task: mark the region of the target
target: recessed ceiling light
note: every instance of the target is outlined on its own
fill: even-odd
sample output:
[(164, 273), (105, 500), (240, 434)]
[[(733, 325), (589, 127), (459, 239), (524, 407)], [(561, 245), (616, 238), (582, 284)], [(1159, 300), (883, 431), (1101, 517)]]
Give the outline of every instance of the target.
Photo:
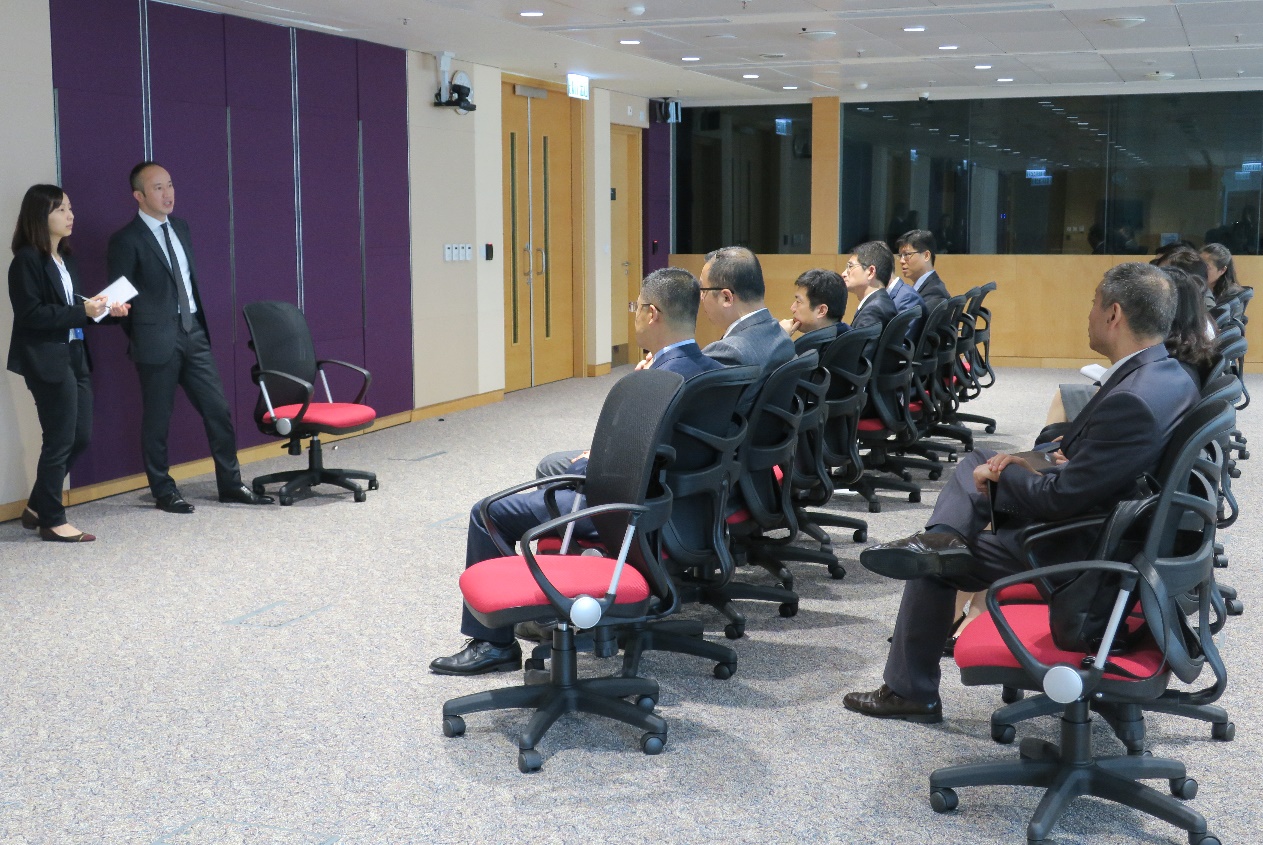
[(782, 59), (786, 57), (786, 53), (760, 53), (760, 58), (771, 60)]
[(1103, 22), (1117, 28), (1131, 28), (1147, 22), (1144, 17), (1114, 17), (1112, 18), (1103, 19)]
[(979, 64), (974, 66), (974, 69), (979, 70), (987, 70), (992, 69), (992, 65), (988, 64)]
[(756, 74), (743, 74), (743, 79), (758, 79), (760, 75)]
[(912, 26), (904, 27), (902, 31), (911, 33), (916, 32), (923, 32), (927, 29), (922, 25)]
[(1146, 78), (1153, 81), (1166, 80), (1174, 78), (1175, 74), (1173, 72), (1165, 71), (1151, 71), (1145, 74)]
[(693, 62), (700, 61), (700, 57), (682, 57), (681, 61), (689, 62)]
[(1002, 77), (997, 79), (997, 82), (1003, 83), (1014, 82), (1013, 78)]
[(817, 41), (827, 40), (836, 36), (836, 31), (828, 30), (804, 30), (799, 34), (808, 40)]
[(945, 51), (951, 51), (959, 49), (957, 45), (942, 45), (937, 49)]
[(520, 16), (525, 17), (543, 17), (543, 11), (524, 11), (520, 12)]
[(706, 38), (711, 39), (736, 39), (737, 36), (730, 34), (714, 34), (712, 35), (707, 35)]
[(798, 90), (798, 86), (794, 86), (786, 85), (788, 86), (783, 86), (783, 90)]
[(1079, 126), (1087, 126), (1090, 124), (1087, 122), (1077, 122), (1078, 127)]
[(620, 45), (639, 45), (641, 42), (638, 40), (620, 40)]

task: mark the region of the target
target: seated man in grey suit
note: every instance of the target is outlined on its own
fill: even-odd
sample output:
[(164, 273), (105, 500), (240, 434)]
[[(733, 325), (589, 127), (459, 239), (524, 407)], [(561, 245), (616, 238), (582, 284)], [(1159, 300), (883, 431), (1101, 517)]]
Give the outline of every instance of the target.
[[(721, 364), (702, 353), (693, 337), (699, 303), (699, 284), (688, 271), (676, 268), (665, 268), (650, 274), (643, 282), (636, 305), (635, 336), (639, 347), (656, 350), (650, 362), (639, 368), (661, 369), (677, 373), (686, 379), (703, 372), (720, 368)], [(495, 671), (511, 671), (521, 667), (521, 651), (511, 628), (490, 629), (476, 620), (466, 607), (463, 612), (461, 631), (470, 639), (462, 650), (450, 656), (436, 658), (430, 665), (431, 671), (441, 674), (472, 675)], [(532, 490), (498, 500), (490, 506), (490, 518), (507, 542), (515, 543), (528, 530), (551, 518), (543, 491)], [(467, 537), (466, 567), (501, 555), (482, 522), (476, 504), (471, 511)], [(594, 540), (597, 531), (589, 519), (577, 522), (574, 537)], [(575, 492), (561, 490), (556, 497), (558, 508), (567, 513), (574, 504)], [(582, 473), (588, 464), (585, 457), (566, 472)]]
[(814, 348), (817, 341), (822, 342), (833, 339), (850, 328), (842, 321), (847, 305), (847, 288), (841, 276), (832, 270), (817, 268), (803, 272), (795, 282), (795, 295), (790, 307), (791, 317), (780, 321), (781, 327), (792, 337), (796, 331), (804, 333), (797, 339), (804, 348)]
[(896, 249), (902, 275), (906, 281), (923, 298), (926, 317), (940, 303), (949, 299), (950, 295), (941, 279), (934, 268), (935, 254), (935, 239), (933, 234), (927, 230), (916, 229), (905, 233), (897, 242)]
[(877, 324), (883, 327), (900, 312), (885, 288), (893, 272), (894, 261), (892, 253), (885, 243), (878, 241), (869, 241), (855, 248), (844, 269), (844, 277), (849, 294), (857, 298), (857, 310), (851, 322), (851, 327), (857, 329)]
[[(844, 696), (845, 708), (870, 716), (922, 722), (941, 722), (939, 659), (952, 628), (956, 591), (976, 591), (1007, 575), (1027, 570), (1016, 536), (1027, 524), (1105, 511), (1134, 492), (1138, 476), (1155, 470), (1178, 420), (1198, 401), (1198, 388), (1177, 361), (1169, 357), (1164, 342), (1176, 311), (1176, 294), (1170, 279), (1158, 269), (1134, 262), (1112, 267), (1098, 286), (1087, 324), (1091, 348), (1111, 360), (1100, 390), (1062, 438), (1056, 466), (1038, 473), (1022, 458), (981, 449), (964, 456), (939, 497), (925, 532), (864, 550), (860, 563), (879, 574), (907, 580), (880, 689)], [(1090, 549), (1095, 531), (1064, 538), (1050, 563), (1078, 560)], [(995, 511), (1006, 515), (994, 532), (986, 531), (989, 520), (987, 482), (996, 483)]]

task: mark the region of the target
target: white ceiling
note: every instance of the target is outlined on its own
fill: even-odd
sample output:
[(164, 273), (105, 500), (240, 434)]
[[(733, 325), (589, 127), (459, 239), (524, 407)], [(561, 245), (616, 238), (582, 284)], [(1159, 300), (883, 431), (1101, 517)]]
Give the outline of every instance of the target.
[[(423, 52), (453, 51), (460, 60), (495, 66), (509, 72), (559, 82), (571, 71), (591, 76), (594, 86), (650, 97), (677, 97), (688, 103), (803, 101), (812, 96), (837, 96), (848, 102), (914, 99), (927, 92), (933, 99), (1263, 89), (1263, 2), (1256, 0), (1134, 0), (1117, 6), (1090, 0), (450, 0), (176, 0), (183, 5), (331, 32)], [(1143, 18), (1145, 22), (1124, 28), (1106, 22), (1112, 18)], [(837, 34), (822, 40), (808, 40), (803, 31), (831, 31)], [(543, 11), (541, 17), (521, 18), (521, 11)], [(904, 32), (909, 26), (925, 26), (924, 32)], [(619, 40), (638, 40), (639, 45), (620, 45)]]

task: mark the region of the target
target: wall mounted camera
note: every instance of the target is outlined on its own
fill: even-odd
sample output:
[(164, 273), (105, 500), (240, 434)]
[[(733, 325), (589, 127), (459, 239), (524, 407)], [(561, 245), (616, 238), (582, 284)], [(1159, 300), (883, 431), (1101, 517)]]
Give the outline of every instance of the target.
[(918, 97), (919, 101), (924, 102), (929, 102), (931, 98), (931, 94), (927, 91), (922, 91)]
[(472, 82), (466, 72), (458, 71), (452, 74), (450, 68), (454, 53), (446, 51), (437, 55), (439, 78), (439, 89), (435, 96), (434, 106), (454, 108), (459, 115), (476, 110), (476, 105), (470, 101), (473, 93)]

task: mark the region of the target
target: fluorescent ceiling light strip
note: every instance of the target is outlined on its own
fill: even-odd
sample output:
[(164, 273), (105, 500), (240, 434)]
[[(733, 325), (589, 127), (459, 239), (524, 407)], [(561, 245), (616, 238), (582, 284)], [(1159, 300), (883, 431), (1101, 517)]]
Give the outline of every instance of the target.
[(885, 19), (894, 17), (907, 18), (915, 18), (931, 16), (950, 16), (1043, 10), (1052, 10), (1056, 7), (1051, 2), (1019, 2), (1021, 3), (969, 6), (903, 7), (868, 10), (842, 11), (834, 13), (834, 17), (845, 20)]

